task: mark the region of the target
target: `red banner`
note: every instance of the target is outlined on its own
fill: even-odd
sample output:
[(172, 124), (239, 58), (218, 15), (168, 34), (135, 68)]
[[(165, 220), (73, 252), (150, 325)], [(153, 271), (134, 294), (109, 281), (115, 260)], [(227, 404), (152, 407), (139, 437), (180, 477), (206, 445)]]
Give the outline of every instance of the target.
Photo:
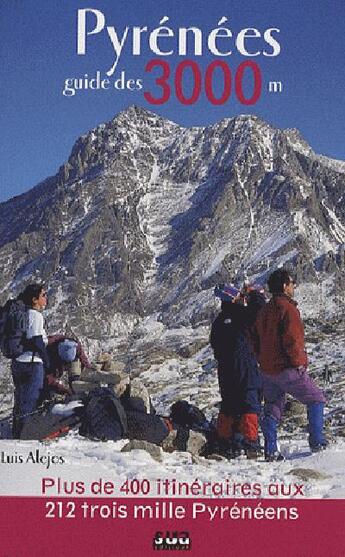
[(205, 557), (244, 556), (267, 557), (281, 555), (288, 557), (322, 556), (335, 557), (345, 554), (344, 520), (345, 500), (304, 500), (230, 499), (141, 499), (75, 498), (67, 499), (32, 497), (1, 497), (0, 502), (0, 557), (94, 556), (142, 556), (162, 554), (173, 551), (175, 555), (182, 551), (190, 556)]

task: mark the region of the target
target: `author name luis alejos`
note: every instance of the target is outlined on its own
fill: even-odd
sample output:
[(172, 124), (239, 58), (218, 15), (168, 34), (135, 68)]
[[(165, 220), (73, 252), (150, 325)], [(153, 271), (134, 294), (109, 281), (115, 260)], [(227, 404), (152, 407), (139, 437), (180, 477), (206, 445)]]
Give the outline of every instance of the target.
[(61, 456), (52, 454), (48, 451), (44, 454), (38, 449), (30, 451), (26, 454), (15, 451), (11, 453), (4, 451), (0, 451), (0, 465), (34, 464), (41, 465), (48, 469), (49, 469), (51, 465), (60, 465), (65, 464), (65, 459)]

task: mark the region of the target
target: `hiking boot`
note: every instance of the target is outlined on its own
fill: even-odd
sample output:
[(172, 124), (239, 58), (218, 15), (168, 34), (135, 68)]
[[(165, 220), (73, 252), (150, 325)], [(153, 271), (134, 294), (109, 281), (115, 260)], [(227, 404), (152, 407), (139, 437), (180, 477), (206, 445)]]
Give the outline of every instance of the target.
[(254, 441), (249, 441), (247, 440), (243, 442), (244, 454), (246, 455), (247, 459), (257, 459), (260, 455), (261, 457), (262, 453), (259, 442), (258, 440)]
[(230, 441), (220, 441), (222, 442), (218, 442), (218, 446), (216, 451), (215, 452), (221, 456), (229, 460), (239, 457), (242, 453), (242, 449), (238, 446)]
[(254, 460), (258, 458), (262, 455), (262, 452), (260, 448), (258, 447), (248, 447), (245, 451), (247, 458), (248, 459), (252, 459)]
[(324, 403), (320, 402), (321, 403), (312, 403), (307, 406), (307, 411), (309, 426), (309, 445), (312, 452), (318, 452), (322, 450), (326, 447), (327, 443), (325, 439), (323, 429), (324, 431)]
[(231, 445), (229, 441), (221, 439), (218, 439), (208, 443), (207, 442), (202, 451), (202, 456), (218, 455), (222, 457), (228, 458), (227, 456), (231, 449)]
[(285, 460), (284, 456), (279, 452), (277, 451), (278, 452), (270, 453), (265, 453), (265, 461), (268, 462), (277, 462)]
[(227, 458), (230, 460), (231, 459), (237, 458), (241, 456), (242, 455), (244, 451), (240, 447), (236, 446), (232, 446), (228, 452)]
[(311, 452), (314, 453), (321, 452), (327, 448), (328, 444), (326, 441), (323, 443), (318, 443), (314, 445), (310, 446)]

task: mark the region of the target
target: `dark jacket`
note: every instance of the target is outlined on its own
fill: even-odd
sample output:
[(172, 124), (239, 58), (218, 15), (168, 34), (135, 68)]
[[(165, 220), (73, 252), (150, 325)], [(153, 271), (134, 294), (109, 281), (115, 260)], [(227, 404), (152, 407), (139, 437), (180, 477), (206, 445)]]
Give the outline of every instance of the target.
[(296, 302), (292, 299), (284, 294), (273, 297), (269, 303), (258, 313), (254, 329), (254, 346), (261, 368), (266, 374), (275, 375), (288, 368), (295, 368), (301, 366), (307, 366), (307, 355), (305, 349), (304, 332), (304, 328)]
[(258, 391), (261, 387), (261, 380), (256, 359), (249, 340), (249, 328), (254, 315), (252, 309), (238, 304), (223, 303), (221, 312), (212, 325), (210, 340), (214, 355), (218, 362), (218, 375), (222, 404), (222, 411), (230, 415), (260, 411), (259, 395)]

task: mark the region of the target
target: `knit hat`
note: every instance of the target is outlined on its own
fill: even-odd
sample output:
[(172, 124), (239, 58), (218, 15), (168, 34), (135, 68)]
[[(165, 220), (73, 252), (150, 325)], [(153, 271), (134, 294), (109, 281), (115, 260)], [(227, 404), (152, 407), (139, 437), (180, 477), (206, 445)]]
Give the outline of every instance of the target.
[(220, 299), (221, 300), (227, 302), (233, 302), (233, 301), (240, 293), (240, 292), (237, 288), (232, 285), (220, 284), (215, 287), (214, 291), (214, 295)]
[(260, 293), (263, 294), (265, 293), (265, 290), (263, 286), (259, 284), (249, 284), (245, 286), (243, 290), (245, 294), (249, 294), (251, 292), (255, 291)]
[(72, 340), (66, 339), (62, 341), (61, 341), (58, 346), (58, 354), (61, 360), (65, 362), (71, 362), (75, 360), (77, 351), (77, 343)]

